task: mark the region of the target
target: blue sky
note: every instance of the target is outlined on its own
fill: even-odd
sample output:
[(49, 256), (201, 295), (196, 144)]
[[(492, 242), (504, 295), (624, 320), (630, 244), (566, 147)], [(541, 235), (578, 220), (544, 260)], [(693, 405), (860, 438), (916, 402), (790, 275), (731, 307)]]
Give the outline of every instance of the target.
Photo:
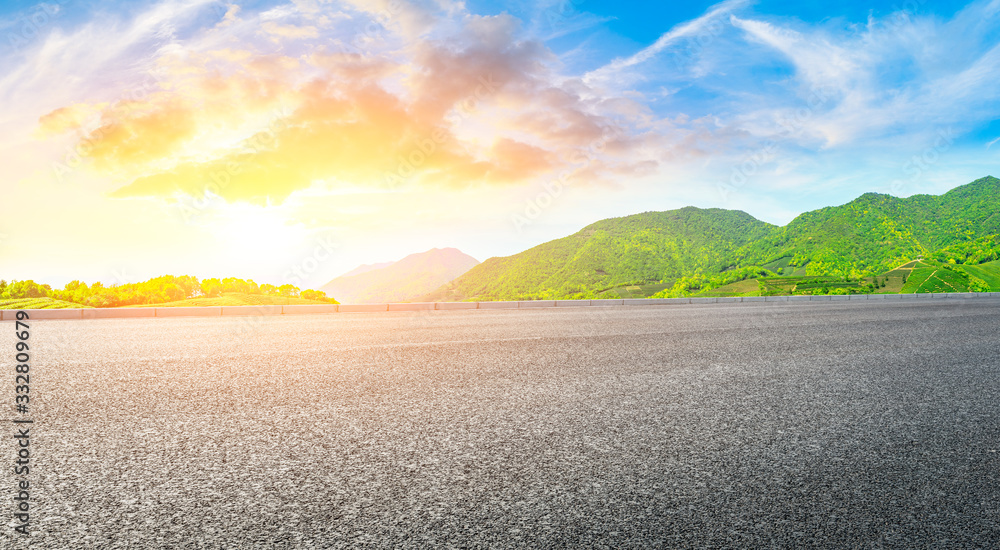
[[(785, 224), (802, 211), (846, 202), (870, 190), (900, 196), (940, 192), (996, 172), (1000, 151), (1000, 0), (971, 2), (799, 2), (643, 3), (588, 0), (532, 2), (362, 0), (92, 2), (0, 3), (0, 120), (4, 126), (0, 149), (9, 172), (0, 221), (0, 260), (8, 278), (34, 278), (58, 283), (77, 277), (113, 282), (168, 273), (254, 277), (261, 282), (287, 283), (287, 266), (303, 261), (321, 238), (338, 242), (340, 252), (298, 284), (315, 287), (361, 263), (391, 260), (434, 247), (454, 246), (481, 259), (512, 254), (608, 217), (693, 205), (743, 210), (770, 223)], [(38, 203), (68, 221), (97, 216), (80, 231), (54, 226), (23, 232), (32, 220), (19, 205)], [(211, 175), (234, 161), (243, 168), (222, 188), (212, 188)], [(431, 153), (417, 151), (435, 131), (445, 137)], [(263, 144), (252, 140), (269, 127), (275, 139)], [(497, 80), (488, 93), (478, 94), (484, 78)]]

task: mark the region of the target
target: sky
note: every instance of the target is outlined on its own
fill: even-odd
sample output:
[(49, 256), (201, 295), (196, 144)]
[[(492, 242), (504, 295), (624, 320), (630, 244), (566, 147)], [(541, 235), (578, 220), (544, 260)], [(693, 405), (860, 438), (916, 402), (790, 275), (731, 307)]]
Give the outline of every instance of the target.
[(11, 1), (0, 4), (0, 279), (31, 279), (60, 287), (73, 279), (119, 285), (165, 274), (242, 278), (314, 289), (361, 264), (389, 261), (433, 248), (456, 247), (480, 260), (516, 253), (606, 218), (689, 206), (740, 210), (782, 226), (804, 211), (848, 202), (864, 193), (937, 194), (1000, 170), (1000, 0), (965, 3), (918, 0), (883, 2), (692, 2), (369, 0), (219, 1), (191, 0), (109, 2), (54, 0), (44, 3)]

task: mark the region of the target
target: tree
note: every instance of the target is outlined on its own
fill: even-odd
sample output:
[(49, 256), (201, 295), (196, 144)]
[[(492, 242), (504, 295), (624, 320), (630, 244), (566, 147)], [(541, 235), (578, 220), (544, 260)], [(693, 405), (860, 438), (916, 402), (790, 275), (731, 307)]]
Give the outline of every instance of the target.
[(112, 307), (118, 305), (114, 295), (110, 289), (103, 289), (89, 296), (86, 301), (86, 305), (99, 308)]
[(325, 302), (330, 300), (323, 291), (314, 290), (308, 289), (310, 290), (304, 290), (300, 292), (299, 297), (305, 299), (310, 300), (321, 301)]
[(991, 290), (990, 286), (983, 280), (972, 275), (969, 279), (969, 284), (968, 288), (969, 292), (990, 292)]
[(41, 285), (36, 283), (32, 280), (26, 280), (24, 281), (13, 281), (6, 285), (2, 297), (8, 299), (38, 298), (51, 297), (53, 292), (50, 286), (46, 284)]
[(172, 284), (163, 289), (169, 302), (170, 301), (178, 301), (183, 300), (186, 296), (184, 289), (180, 286), (176, 284)]
[(73, 292), (81, 288), (87, 288), (86, 284), (78, 280), (73, 280), (65, 285), (64, 290), (68, 292)]
[(192, 298), (200, 294), (201, 290), (200, 282), (196, 277), (185, 275), (186, 276), (173, 277), (174, 283), (183, 289), (185, 298)]
[(201, 282), (201, 291), (204, 296), (209, 297), (216, 297), (222, 294), (223, 288), (221, 281), (216, 278), (209, 278), (211, 279), (206, 279)]
[(285, 284), (278, 287), (280, 295), (288, 297), (294, 297), (299, 295), (299, 289), (291, 284)]
[(247, 280), (232, 277), (226, 278), (221, 281), (222, 288), (222, 292), (229, 292), (245, 294), (257, 294), (260, 290), (258, 284), (251, 280)]

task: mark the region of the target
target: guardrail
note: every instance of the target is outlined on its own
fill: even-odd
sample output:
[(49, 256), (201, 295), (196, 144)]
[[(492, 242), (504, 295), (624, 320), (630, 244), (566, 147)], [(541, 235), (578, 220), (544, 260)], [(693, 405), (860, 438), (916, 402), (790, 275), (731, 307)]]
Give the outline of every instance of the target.
[[(978, 298), (1000, 298), (1000, 292), (982, 293), (875, 294), (800, 296), (732, 297), (707, 298), (703, 297), (652, 299), (511, 301), (499, 302), (444, 302), (369, 304), (338, 304), (243, 306), (171, 307), (41, 309), (28, 310), (31, 320), (48, 319), (152, 318), (161, 317), (182, 317), (265, 316), (278, 315), (441, 310), (490, 309), (522, 309), (613, 306), (642, 306), (699, 304), (777, 302), (899, 300), (913, 300), (933, 298), (971, 299)], [(7, 321), (15, 320), (16, 310), (0, 310), (0, 320)]]

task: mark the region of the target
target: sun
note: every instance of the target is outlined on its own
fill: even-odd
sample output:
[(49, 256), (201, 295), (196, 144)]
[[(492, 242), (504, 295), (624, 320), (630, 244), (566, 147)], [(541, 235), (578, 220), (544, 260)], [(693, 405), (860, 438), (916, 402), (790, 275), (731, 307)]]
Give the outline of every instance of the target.
[(287, 216), (283, 208), (274, 206), (260, 206), (238, 203), (226, 205), (219, 214), (215, 230), (218, 240), (224, 242), (230, 253), (241, 256), (252, 254), (262, 257), (281, 257), (283, 252), (297, 246), (307, 238), (307, 232), (304, 227)]

